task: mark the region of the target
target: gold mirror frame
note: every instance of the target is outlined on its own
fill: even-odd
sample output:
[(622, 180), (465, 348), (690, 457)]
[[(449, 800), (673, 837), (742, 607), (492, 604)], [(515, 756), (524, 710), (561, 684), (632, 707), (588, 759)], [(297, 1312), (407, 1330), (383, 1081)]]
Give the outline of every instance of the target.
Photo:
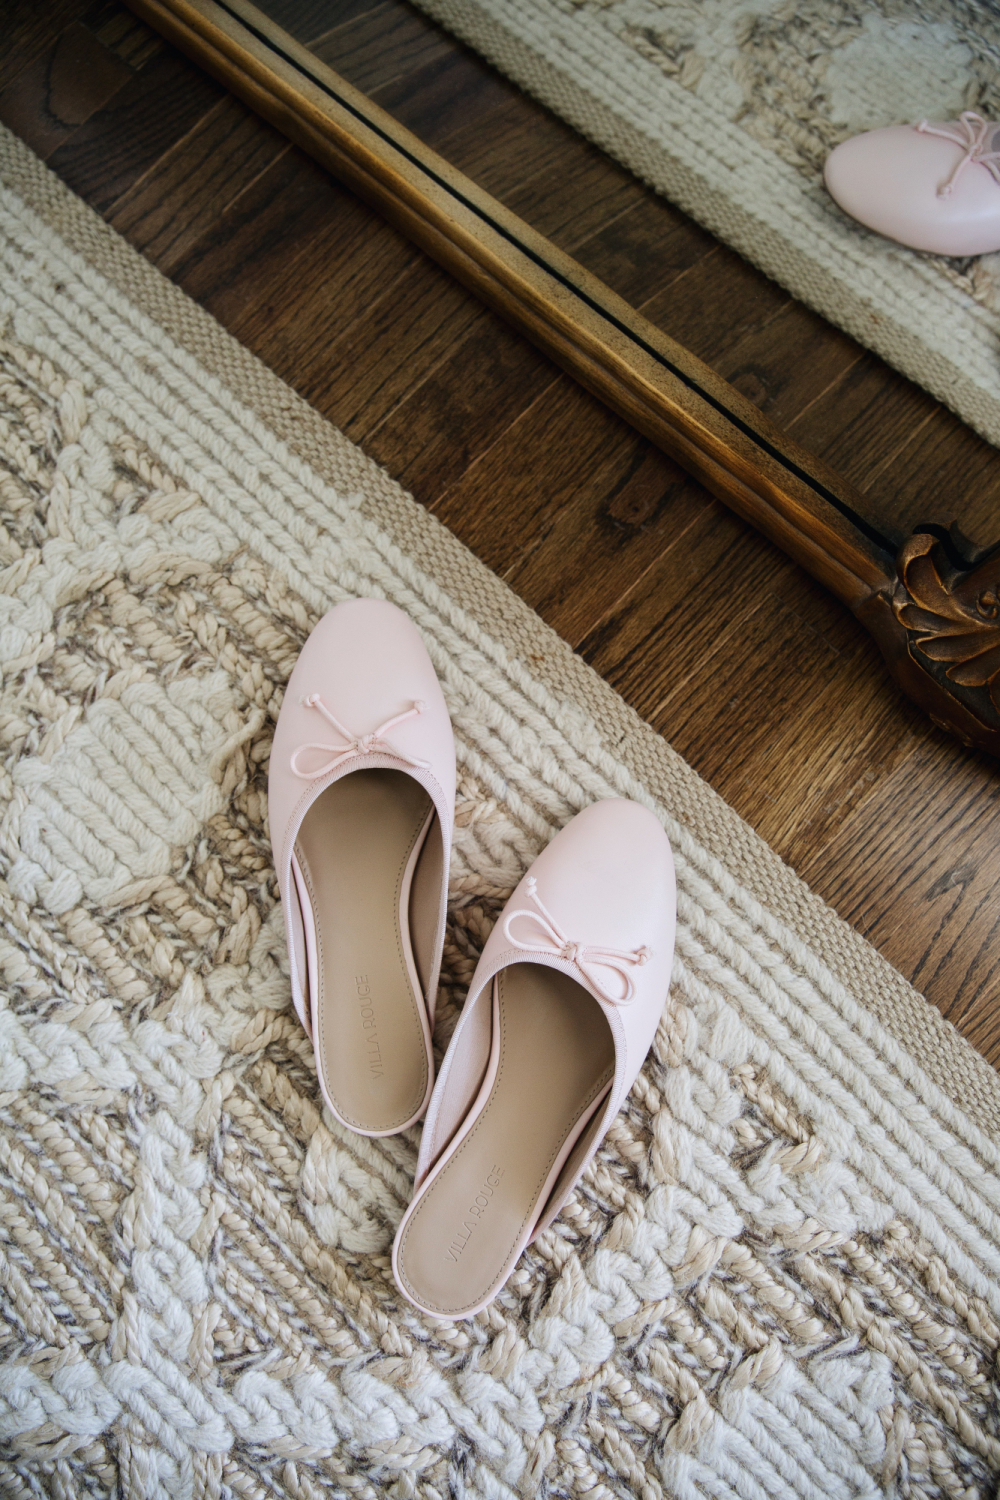
[(633, 309), (611, 289), (453, 167), (246, 0), (127, 0), (132, 9), (367, 202), (579, 382), (703, 483), (708, 490), (776, 544), (849, 608), (873, 635), (898, 685), (940, 725), (968, 744), (1000, 756), (1000, 544), (976, 549), (955, 525), (924, 523), (898, 549), (865, 514), (865, 500), (845, 479), (795, 442), (708, 366)]

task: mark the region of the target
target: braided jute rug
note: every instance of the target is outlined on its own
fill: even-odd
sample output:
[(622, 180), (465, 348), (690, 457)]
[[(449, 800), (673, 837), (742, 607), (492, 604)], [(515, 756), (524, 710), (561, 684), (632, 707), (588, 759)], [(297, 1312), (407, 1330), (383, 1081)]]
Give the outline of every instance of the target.
[(961, 260), (925, 255), (897, 246), (853, 222), (832, 203), (821, 182), (824, 157), (843, 139), (876, 126), (956, 117), (966, 108), (1000, 120), (1000, 9), (988, 0), (721, 0), (414, 0), (418, 5), (575, 127), (802, 300), (932, 393), (993, 443), (1000, 444), (1000, 254)]
[[(3, 818), (0, 1049), (0, 1494), (6, 1497), (482, 1498), (724, 1497), (993, 1496), (1000, 1467), (1000, 1078), (891, 967), (824, 906), (655, 733), (441, 526), (80, 203), (10, 134), (0, 135), (0, 373)], [(610, 793), (638, 798), (661, 814), (677, 853), (680, 917), (675, 983), (652, 1056), (586, 1181), (489, 1310), (469, 1322), (432, 1323), (396, 1297), (387, 1252), (410, 1189), (417, 1134), (368, 1141), (322, 1116), (310, 1048), (292, 1012), (266, 825), (265, 771), (281, 690), (309, 628), (338, 599), (385, 595), (407, 610), (425, 636), (455, 720), (461, 779), (439, 1043), (445, 1043), (485, 935), (524, 866), (576, 809)]]

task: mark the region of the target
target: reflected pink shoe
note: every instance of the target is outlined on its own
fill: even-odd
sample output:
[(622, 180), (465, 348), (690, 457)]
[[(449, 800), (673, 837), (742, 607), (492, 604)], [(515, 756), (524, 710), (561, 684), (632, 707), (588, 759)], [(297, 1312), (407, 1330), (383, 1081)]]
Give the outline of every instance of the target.
[(667, 837), (654, 815), (635, 802), (608, 799), (587, 807), (558, 834), (519, 883), (487, 942), (430, 1102), (422, 1139), (413, 1200), (398, 1229), (393, 1251), (393, 1271), (401, 1292), (419, 1309), (438, 1318), (470, 1317), (488, 1304), (502, 1287), (526, 1245), (557, 1216), (603, 1139), (643, 1065), (667, 999), (673, 954), (676, 898), (672, 857)]
[(444, 932), (455, 791), (454, 743), (447, 708), (428, 653), (408, 616), (386, 601), (363, 599), (340, 604), (325, 615), (308, 637), (288, 683), (272, 746), (269, 776), (269, 823), (288, 940), (294, 1005), (314, 1044), (319, 1080), (325, 1101), (341, 1123), (365, 1135), (398, 1133), (421, 1117), (433, 1086), (432, 1027)]
[(911, 248), (949, 256), (972, 256), (1000, 251), (1000, 124), (988, 122), (972, 111), (965, 111), (957, 122), (888, 127), (858, 135), (842, 143), (828, 156), (824, 171), (826, 187), (840, 207), (864, 225)]

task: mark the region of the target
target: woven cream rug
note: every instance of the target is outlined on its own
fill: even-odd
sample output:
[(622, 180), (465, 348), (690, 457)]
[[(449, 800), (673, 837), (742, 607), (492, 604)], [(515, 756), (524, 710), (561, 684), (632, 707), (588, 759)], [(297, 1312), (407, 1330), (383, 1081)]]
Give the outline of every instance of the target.
[[(465, 1498), (810, 1497), (992, 1495), (1000, 1469), (1000, 1079), (931, 1007), (811, 893), (659, 737), (432, 518), (68, 193), (22, 145), (0, 135), (0, 498), (3, 791), (0, 1067), (0, 1492), (5, 1497)], [(367, 1141), (321, 1116), (311, 1051), (292, 1013), (266, 823), (266, 763), (283, 684), (310, 626), (335, 601), (358, 594), (389, 596), (413, 616), (436, 662), (457, 728), (460, 786), (440, 1042), (445, 1042), (486, 932), (526, 863), (577, 808), (608, 794), (635, 796), (662, 815), (677, 852), (680, 916), (676, 979), (653, 1054), (587, 1180), (490, 1309), (467, 1324), (428, 1322), (395, 1296), (387, 1252), (410, 1189), (418, 1134)]]
[(414, 0), (417, 5), (487, 57), (497, 67), (803, 301), (932, 393), (990, 441), (1000, 445), (1000, 255), (960, 261), (910, 252), (856, 225), (833, 204), (822, 185), (822, 164), (831, 148), (850, 135), (882, 125), (955, 117), (966, 107), (1000, 120), (1000, 8), (983, 0), (713, 0)]

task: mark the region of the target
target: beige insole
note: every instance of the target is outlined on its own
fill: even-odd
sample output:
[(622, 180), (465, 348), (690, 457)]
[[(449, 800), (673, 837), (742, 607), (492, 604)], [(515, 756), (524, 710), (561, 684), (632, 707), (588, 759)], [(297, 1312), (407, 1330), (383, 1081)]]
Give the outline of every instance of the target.
[(397, 1253), (397, 1270), (418, 1304), (442, 1316), (459, 1316), (485, 1300), (504, 1276), (513, 1251), (544, 1205), (539, 1201), (564, 1144), (577, 1133), (614, 1074), (614, 1046), (610, 1028), (596, 1001), (571, 978), (544, 965), (516, 964), (497, 977), (500, 1033), (498, 1068), (488, 1101), (473, 1128), (428, 1188), (403, 1231)]
[(318, 989), (312, 1007), (317, 1059), (328, 1094), (343, 1119), (360, 1130), (386, 1131), (405, 1123), (420, 1109), (428, 1082), (428, 1055), (422, 1018), (424, 1010), (410, 948), (404, 889), (432, 810), (431, 798), (410, 775), (385, 768), (356, 771), (327, 787), (307, 813), (296, 840), (295, 855), (308, 892), (316, 935), (316, 973), (310, 963), (309, 985)]

